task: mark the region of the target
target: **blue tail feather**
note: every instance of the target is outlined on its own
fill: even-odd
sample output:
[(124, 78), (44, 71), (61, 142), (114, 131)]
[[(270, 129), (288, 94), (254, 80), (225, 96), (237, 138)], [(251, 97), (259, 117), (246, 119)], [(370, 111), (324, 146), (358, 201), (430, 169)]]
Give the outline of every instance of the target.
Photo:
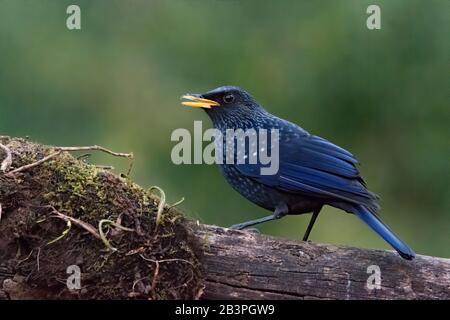
[(378, 217), (363, 206), (359, 205), (355, 205), (355, 214), (362, 220), (372, 229), (394, 248), (404, 259), (411, 260), (415, 257), (414, 251), (394, 234)]

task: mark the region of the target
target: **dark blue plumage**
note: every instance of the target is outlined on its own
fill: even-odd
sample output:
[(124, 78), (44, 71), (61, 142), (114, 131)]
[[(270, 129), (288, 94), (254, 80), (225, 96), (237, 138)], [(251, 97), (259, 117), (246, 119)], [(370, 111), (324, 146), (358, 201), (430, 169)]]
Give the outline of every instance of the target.
[[(333, 206), (354, 214), (367, 224), (406, 259), (411, 259), (415, 256), (414, 252), (391, 231), (379, 218), (376, 213), (379, 208), (377, 195), (368, 191), (357, 167), (358, 162), (351, 153), (322, 138), (310, 134), (299, 126), (268, 113), (248, 93), (237, 87), (226, 86), (215, 89), (202, 95), (195, 95), (201, 103), (215, 102), (213, 107), (205, 109), (215, 127), (225, 135), (227, 129), (255, 129), (256, 133), (261, 129), (279, 129), (279, 171), (273, 175), (261, 175), (263, 165), (259, 162), (252, 164), (246, 163), (220, 164), (220, 168), (227, 181), (240, 193), (249, 200), (266, 209), (273, 211), (273, 215), (232, 226), (240, 229), (263, 222), (280, 218), (288, 214), (314, 213), (303, 240), (307, 239), (317, 216), (323, 205)], [(249, 146), (246, 146), (245, 157), (249, 156)], [(231, 151), (224, 147), (223, 151), (225, 155)], [(246, 144), (243, 140), (236, 143)], [(265, 148), (271, 148), (270, 142)]]

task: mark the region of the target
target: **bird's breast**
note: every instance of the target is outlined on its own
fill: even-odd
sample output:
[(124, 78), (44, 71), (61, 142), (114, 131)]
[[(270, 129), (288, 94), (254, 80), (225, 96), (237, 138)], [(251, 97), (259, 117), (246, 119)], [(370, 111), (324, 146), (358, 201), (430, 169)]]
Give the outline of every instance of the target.
[(234, 165), (223, 164), (219, 166), (223, 175), (228, 183), (238, 192), (243, 196), (252, 202), (268, 210), (274, 210), (277, 205), (282, 199), (280, 199), (277, 191), (270, 188), (248, 177), (241, 174)]

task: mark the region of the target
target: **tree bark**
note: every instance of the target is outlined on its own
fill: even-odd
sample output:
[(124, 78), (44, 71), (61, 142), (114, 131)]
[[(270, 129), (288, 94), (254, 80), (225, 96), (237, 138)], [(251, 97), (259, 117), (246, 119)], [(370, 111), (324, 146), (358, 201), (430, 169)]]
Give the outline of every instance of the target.
[[(450, 260), (419, 255), (412, 261), (403, 260), (395, 252), (354, 248), (287, 240), (249, 232), (196, 224), (184, 218), (181, 213), (158, 197), (134, 184), (126, 177), (120, 177), (76, 159), (60, 148), (42, 146), (25, 140), (0, 136), (0, 281), (0, 299), (199, 299), (450, 299)], [(81, 288), (69, 290), (66, 285), (68, 265), (80, 265), (83, 270)], [(114, 156), (126, 156), (95, 146), (92, 150), (106, 151)], [(101, 221), (111, 224), (104, 231)], [(71, 151), (90, 148), (67, 148)]]
[[(404, 260), (393, 251), (364, 249), (281, 239), (263, 235), (211, 226), (199, 226), (196, 230), (196, 235), (208, 244), (201, 262), (206, 286), (203, 298), (208, 299), (417, 299), (450, 299), (450, 259), (439, 258), (419, 255), (412, 261)], [(380, 273), (378, 288), (374, 270)]]

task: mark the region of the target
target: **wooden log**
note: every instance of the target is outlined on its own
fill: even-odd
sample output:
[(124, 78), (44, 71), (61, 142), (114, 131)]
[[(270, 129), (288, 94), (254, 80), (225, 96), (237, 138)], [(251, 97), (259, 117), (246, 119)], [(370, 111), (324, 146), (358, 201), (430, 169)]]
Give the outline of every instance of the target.
[[(207, 244), (201, 263), (206, 284), (204, 299), (450, 299), (450, 259), (438, 258), (419, 255), (412, 261), (404, 260), (393, 251), (364, 249), (281, 239), (264, 235), (209, 226), (200, 226), (195, 231), (197, 236)], [(374, 270), (379, 272), (380, 285), (378, 290)]]
[[(450, 299), (450, 260), (419, 255), (412, 261), (403, 260), (395, 252), (355, 248), (281, 239), (255, 233), (196, 224), (183, 217), (181, 213), (152, 194), (130, 181), (76, 159), (62, 149), (35, 144), (26, 140), (1, 136), (0, 141), (0, 267), (0, 299), (202, 299)], [(66, 266), (79, 263), (84, 271), (80, 290), (68, 290), (65, 284)], [(110, 227), (101, 240), (102, 223), (106, 218), (125, 228)], [(127, 155), (102, 150), (115, 155)], [(65, 227), (70, 219), (72, 227)]]

